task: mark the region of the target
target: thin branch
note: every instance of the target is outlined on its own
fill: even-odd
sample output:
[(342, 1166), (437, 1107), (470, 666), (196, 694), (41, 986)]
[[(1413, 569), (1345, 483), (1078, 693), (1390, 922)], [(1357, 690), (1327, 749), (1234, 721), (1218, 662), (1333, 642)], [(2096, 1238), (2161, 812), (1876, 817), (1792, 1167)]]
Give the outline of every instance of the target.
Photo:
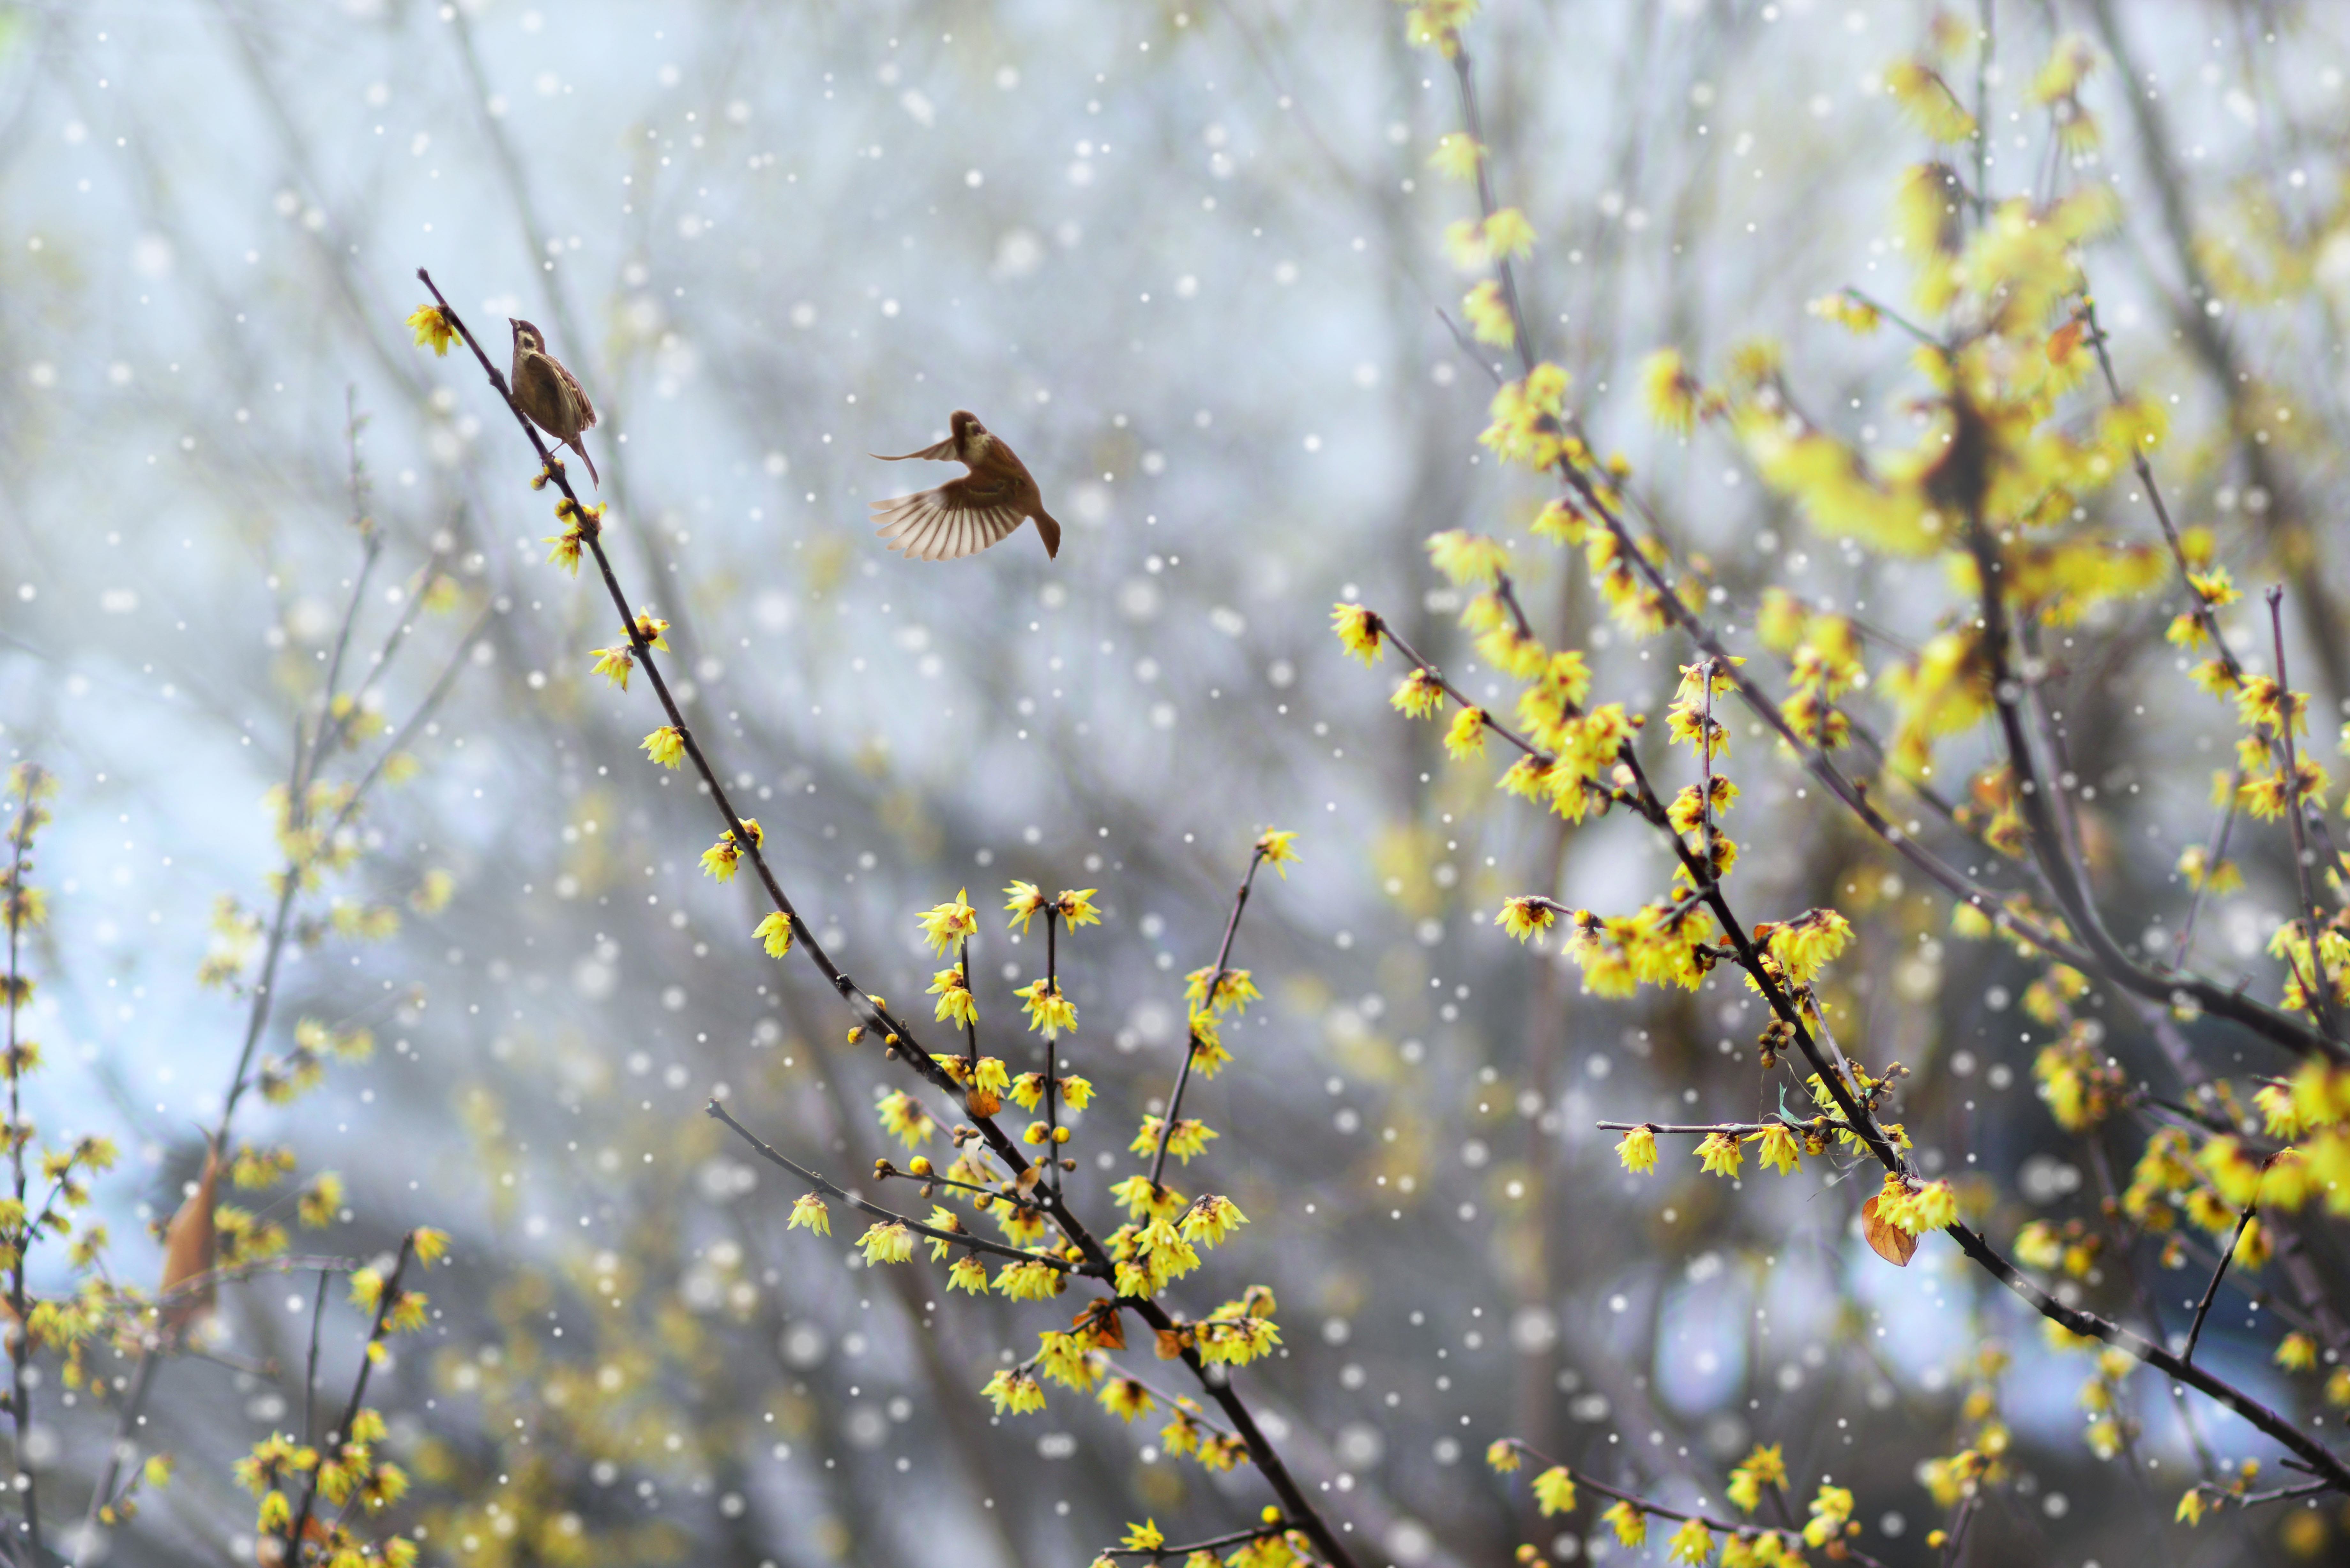
[(2289, 823), (2300, 904), (2295, 923), (2308, 929), (2310, 963), (2314, 972), (2314, 986), (2303, 989), (2310, 1010), (2330, 1036), (2341, 1034), (2338, 1013), (2324, 953), (2322, 920), (2314, 883), (2314, 857), (2307, 840), (2301, 779), (2293, 737), (2294, 695), (2289, 683), (2282, 618), (2282, 587), (2269, 587), (2265, 596), (2272, 622), (2279, 704), (2278, 743), (2282, 752), (2286, 814)]
[(2255, 1203), (2247, 1205), (2242, 1211), (2228, 1246), (2222, 1251), (2201, 1299), (2196, 1307), (2181, 1357), (2182, 1362), (2190, 1363), (2207, 1319), (2236, 1249), (2255, 1216), (2257, 1207)]
[(1098, 1554), (1105, 1558), (1139, 1557), (1156, 1563), (1201, 1552), (1211, 1552), (1275, 1537), (1295, 1527), (1286, 1519), (1280, 1519), (1251, 1529), (1180, 1545), (1164, 1545), (1155, 1548), (1108, 1548)]
[(917, 1233), (931, 1239), (1024, 1262), (1037, 1262), (1063, 1272), (1088, 1273), (1092, 1271), (1076, 1267), (1054, 1255), (1014, 1248), (969, 1232), (944, 1231), (881, 1207), (841, 1187), (811, 1169), (797, 1164), (757, 1137), (725, 1110), (722, 1103), (714, 1098), (706, 1103), (705, 1113), (732, 1130), (767, 1160), (809, 1183), (811, 1187), (847, 1202), (878, 1220), (899, 1224)]
[[(1238, 888), (1212, 971), (1200, 1008), (1212, 1016), (1216, 1009), (1219, 986), (1229, 971), (1229, 959), (1238, 926), (1253, 886), (1253, 878), (1263, 859), (1264, 852), (1261, 846), (1253, 849), (1245, 874)], [(1200, 1039), (1196, 1028), (1187, 1028), (1187, 1050), (1169, 1097), (1150, 1169), (1149, 1183), (1155, 1190), (1160, 1184), (1170, 1139), (1199, 1050)]]
[(318, 1276), (308, 1343), (306, 1368), (303, 1440), (306, 1445), (316, 1444), (315, 1401), (322, 1326), (329, 1273), (322, 1269)]

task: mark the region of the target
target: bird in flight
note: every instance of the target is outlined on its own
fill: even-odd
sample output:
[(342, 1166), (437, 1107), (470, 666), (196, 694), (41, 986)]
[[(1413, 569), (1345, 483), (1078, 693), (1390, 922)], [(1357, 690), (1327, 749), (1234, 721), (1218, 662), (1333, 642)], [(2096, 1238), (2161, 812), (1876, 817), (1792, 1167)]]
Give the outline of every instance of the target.
[(971, 472), (933, 489), (870, 503), (874, 518), (883, 525), (877, 531), (891, 549), (919, 560), (951, 560), (975, 553), (1014, 534), (1024, 520), (1034, 519), (1049, 557), (1056, 556), (1062, 528), (1044, 508), (1037, 484), (1019, 458), (969, 411), (957, 410), (951, 415), (949, 439), (919, 452), (895, 455), (871, 454), (882, 461), (931, 460), (962, 462)]
[(544, 336), (532, 323), (509, 317), (514, 339), (510, 377), (514, 399), (522, 410), (560, 445), (567, 445), (579, 453), (598, 488), (601, 482), (579, 436), (598, 422), (597, 411), (575, 376), (546, 350)]

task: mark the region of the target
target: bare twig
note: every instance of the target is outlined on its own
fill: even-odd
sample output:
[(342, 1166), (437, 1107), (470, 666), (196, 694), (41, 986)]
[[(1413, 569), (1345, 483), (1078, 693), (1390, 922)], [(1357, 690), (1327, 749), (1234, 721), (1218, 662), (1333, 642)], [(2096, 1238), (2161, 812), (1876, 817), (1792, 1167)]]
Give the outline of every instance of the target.
[(2246, 1231), (2255, 1219), (2257, 1203), (2245, 1206), (2229, 1244), (2221, 1252), (2202, 1297), (2197, 1305), (2181, 1355), (2182, 1362), (2191, 1363), (2197, 1345), (2230, 1261)]

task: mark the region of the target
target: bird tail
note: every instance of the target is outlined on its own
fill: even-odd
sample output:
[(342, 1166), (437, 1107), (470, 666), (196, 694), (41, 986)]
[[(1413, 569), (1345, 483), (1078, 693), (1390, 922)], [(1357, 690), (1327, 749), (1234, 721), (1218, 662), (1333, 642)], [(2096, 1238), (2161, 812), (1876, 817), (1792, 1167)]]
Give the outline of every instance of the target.
[(600, 489), (600, 479), (595, 466), (583, 443), (575, 439), (569, 443), (578, 453), (588, 469), (591, 478), (597, 488)]
[(1060, 524), (1048, 514), (1040, 509), (1031, 514), (1048, 553), (1048, 557), (1056, 557), (1062, 533)]

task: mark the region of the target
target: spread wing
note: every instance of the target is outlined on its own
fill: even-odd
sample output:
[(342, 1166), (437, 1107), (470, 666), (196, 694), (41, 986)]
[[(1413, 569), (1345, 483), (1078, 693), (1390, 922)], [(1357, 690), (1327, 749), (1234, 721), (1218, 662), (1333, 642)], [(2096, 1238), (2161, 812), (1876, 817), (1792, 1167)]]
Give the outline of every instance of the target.
[(1011, 535), (1025, 521), (1026, 512), (1015, 502), (1015, 487), (1007, 483), (979, 483), (967, 477), (931, 490), (870, 503), (873, 519), (881, 524), (877, 533), (891, 549), (917, 560), (951, 560), (976, 553)]
[(954, 439), (951, 436), (936, 444), (916, 452), (904, 454), (868, 454), (880, 461), (938, 460), (943, 461), (955, 460)]

